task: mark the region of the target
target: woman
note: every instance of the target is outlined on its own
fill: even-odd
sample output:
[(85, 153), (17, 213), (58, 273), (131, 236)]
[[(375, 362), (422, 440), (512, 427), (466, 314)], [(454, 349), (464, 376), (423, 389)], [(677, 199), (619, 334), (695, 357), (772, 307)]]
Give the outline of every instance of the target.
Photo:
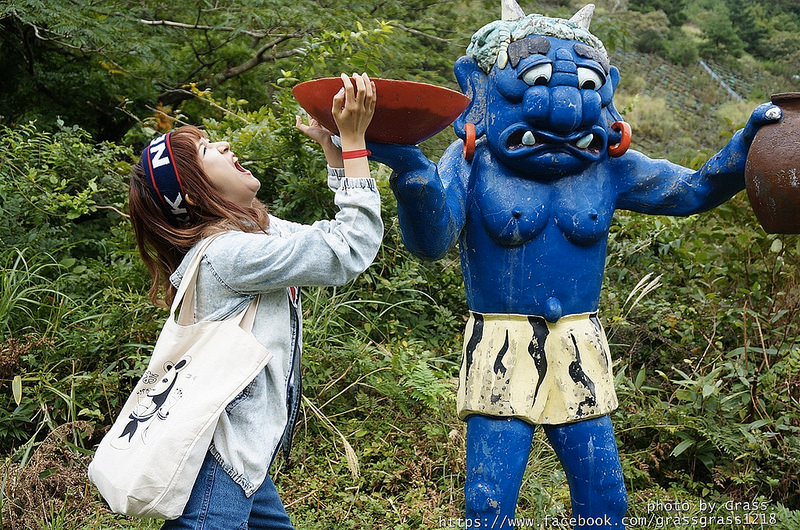
[(256, 297), (260, 297), (252, 331), (257, 340), (274, 356), (267, 366), (227, 407), (216, 428), (213, 440), (182, 517), (164, 523), (163, 528), (221, 529), (293, 528), (267, 471), (280, 448), (288, 452), (299, 404), (300, 386), (301, 313), (298, 286), (335, 285), (350, 281), (369, 266), (378, 251), (383, 231), (377, 187), (370, 175), (364, 134), (374, 112), (376, 97), (374, 83), (365, 75), (354, 75), (355, 87), (348, 76), (342, 75), (343, 88), (333, 98), (332, 113), (339, 129), (342, 150), (334, 145), (329, 132), (312, 119), (307, 126), (297, 117), (297, 127), (322, 146), (329, 168), (328, 184), (335, 192), (334, 200), (339, 209), (334, 219), (303, 226), (271, 216), (255, 197), (261, 183), (238, 163), (227, 142), (210, 142), (199, 129), (184, 126), (153, 141), (144, 152), (131, 177), (130, 212), (140, 253), (153, 278), (150, 297), (157, 305), (170, 304), (197, 243), (206, 237), (223, 232), (206, 250), (198, 276), (195, 300), (195, 320), (221, 320), (239, 312)]

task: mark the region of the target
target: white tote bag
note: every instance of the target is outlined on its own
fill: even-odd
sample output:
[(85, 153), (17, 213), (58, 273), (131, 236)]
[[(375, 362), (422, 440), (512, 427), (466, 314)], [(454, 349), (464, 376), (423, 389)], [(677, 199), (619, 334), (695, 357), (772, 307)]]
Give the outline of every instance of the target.
[[(190, 263), (172, 305), (170, 315), (159, 336), (147, 369), (141, 377), (110, 430), (103, 438), (88, 469), (89, 477), (114, 512), (140, 517), (177, 518), (182, 514), (210, 444), (218, 419), (229, 402), (241, 392), (265, 366), (272, 356), (250, 333), (259, 298), (254, 299), (242, 312), (226, 320), (193, 323), (194, 292), (200, 260), (215, 236), (203, 241)], [(176, 323), (176, 309), (181, 309)]]

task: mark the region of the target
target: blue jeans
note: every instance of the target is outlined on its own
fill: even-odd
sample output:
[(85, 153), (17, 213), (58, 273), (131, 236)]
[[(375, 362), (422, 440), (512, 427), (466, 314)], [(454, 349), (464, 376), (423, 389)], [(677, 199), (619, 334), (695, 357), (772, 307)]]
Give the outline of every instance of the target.
[(269, 476), (254, 494), (249, 499), (245, 496), (241, 487), (233, 481), (211, 454), (207, 453), (182, 517), (165, 522), (161, 529), (222, 530), (274, 529), (283, 530), (292, 530), (293, 528), (275, 487)]

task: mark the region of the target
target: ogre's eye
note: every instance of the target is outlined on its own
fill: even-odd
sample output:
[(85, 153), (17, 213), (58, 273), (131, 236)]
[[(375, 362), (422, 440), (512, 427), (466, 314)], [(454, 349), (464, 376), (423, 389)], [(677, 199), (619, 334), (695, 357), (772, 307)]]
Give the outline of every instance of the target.
[(601, 88), (604, 81), (594, 70), (584, 67), (578, 67), (577, 70), (579, 88), (584, 89), (597, 90)]
[(552, 75), (552, 65), (548, 63), (534, 66), (523, 73), (522, 78), (524, 82), (530, 86), (534, 86), (547, 85)]

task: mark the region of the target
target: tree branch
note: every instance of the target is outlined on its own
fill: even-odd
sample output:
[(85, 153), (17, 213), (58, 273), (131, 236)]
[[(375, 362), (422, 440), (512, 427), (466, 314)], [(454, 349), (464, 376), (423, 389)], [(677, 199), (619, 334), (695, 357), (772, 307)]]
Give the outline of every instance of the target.
[[(140, 23), (152, 26), (162, 26), (184, 30), (236, 32), (253, 37), (257, 41), (271, 35), (273, 39), (260, 46), (249, 59), (240, 64), (227, 67), (207, 82), (205, 88), (213, 89), (230, 79), (234, 78), (263, 63), (293, 56), (303, 52), (303, 48), (295, 48), (278, 52), (274, 49), (281, 44), (291, 39), (302, 37), (306, 33), (301, 31), (281, 34), (271, 34), (269, 30), (252, 31), (229, 27), (216, 27), (207, 25), (182, 23), (168, 20), (153, 20), (139, 19)], [(166, 88), (158, 98), (163, 104), (176, 104), (189, 98), (191, 94), (183, 90)], [(202, 53), (191, 45), (199, 65), (193, 72), (197, 73), (204, 68), (209, 68), (210, 64), (202, 58), (206, 52)]]
[(140, 23), (152, 26), (165, 26), (183, 29), (207, 31), (239, 32), (259, 39), (271, 35), (267, 30), (241, 30), (240, 28), (228, 27), (222, 27), (194, 24), (189, 24), (166, 20), (152, 20), (140, 19)]
[(229, 79), (237, 76), (256, 66), (269, 60), (275, 61), (275, 60), (292, 56), (302, 52), (303, 48), (297, 48), (280, 52), (275, 52), (268, 54), (269, 51), (282, 42), (293, 38), (300, 37), (301, 33), (296, 33), (283, 36), (263, 45), (250, 59), (239, 65), (227, 68), (216, 77), (212, 83), (212, 88), (220, 84)]
[(393, 21), (392, 26), (396, 27), (404, 31), (421, 36), (434, 40), (445, 43), (451, 43), (452, 40), (425, 33), (419, 30), (412, 28), (410, 28), (402, 24)]
[[(86, 53), (98, 53), (103, 50), (74, 45), (64, 39), (69, 38), (67, 36), (37, 25), (24, 19), (14, 11), (12, 9), (11, 16), (24, 26), (30, 27), (33, 31), (35, 37), (42, 41), (49, 42), (53, 42), (65, 48), (80, 51)], [(56, 37), (49, 37), (45, 35), (47, 33), (54, 35)]]

